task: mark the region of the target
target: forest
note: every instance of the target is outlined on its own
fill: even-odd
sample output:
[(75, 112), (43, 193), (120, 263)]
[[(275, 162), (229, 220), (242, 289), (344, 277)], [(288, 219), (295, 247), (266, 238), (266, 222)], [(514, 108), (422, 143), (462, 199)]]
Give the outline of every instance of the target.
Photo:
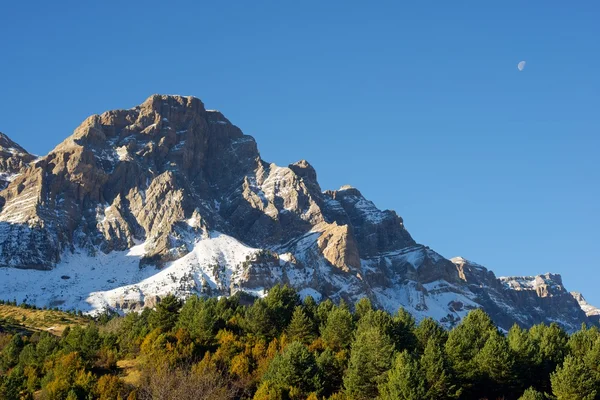
[(446, 330), (430, 318), (417, 322), (406, 310), (400, 309), (393, 315), (374, 308), (366, 297), (353, 304), (328, 300), (318, 303), (311, 297), (302, 298), (288, 286), (276, 286), (263, 298), (255, 299), (243, 294), (221, 299), (192, 297), (185, 302), (167, 295), (152, 309), (120, 315), (108, 313), (96, 318), (83, 317), (85, 322), (67, 327), (59, 334), (41, 330), (20, 330), (0, 318), (0, 399), (82, 400), (87, 399), (113, 400), (230, 399), (278, 400), (424, 399), (553, 399), (564, 400), (600, 398), (600, 331), (595, 327), (582, 326), (579, 331), (569, 334), (556, 324), (534, 326), (527, 330), (515, 325), (503, 333), (482, 310), (473, 310), (451, 330)]

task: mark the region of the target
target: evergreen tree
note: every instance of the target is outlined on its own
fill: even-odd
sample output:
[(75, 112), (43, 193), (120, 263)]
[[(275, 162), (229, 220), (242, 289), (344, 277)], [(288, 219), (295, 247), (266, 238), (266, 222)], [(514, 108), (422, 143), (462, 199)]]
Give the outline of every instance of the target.
[(443, 350), (442, 344), (438, 343), (436, 339), (433, 338), (427, 342), (423, 355), (421, 355), (420, 364), (422, 375), (425, 379), (427, 384), (427, 390), (425, 399), (436, 400), (452, 399), (460, 397), (461, 391), (448, 363), (447, 358)]
[(276, 285), (270, 289), (265, 299), (266, 304), (269, 309), (271, 314), (271, 318), (277, 332), (282, 332), (288, 325), (292, 317), (295, 307), (300, 304), (300, 300), (296, 291), (292, 288), (286, 285)]
[(331, 349), (325, 349), (316, 359), (317, 364), (322, 380), (322, 390), (321, 394), (325, 397), (328, 397), (340, 390), (343, 383), (343, 374), (345, 366), (344, 362), (336, 357), (334, 353)]
[(543, 393), (537, 391), (532, 387), (531, 387), (526, 390), (525, 391), (521, 397), (519, 397), (519, 400), (545, 400), (546, 398)]
[(182, 305), (181, 301), (174, 295), (167, 295), (158, 303), (154, 311), (149, 315), (148, 319), (151, 329), (159, 329), (163, 332), (168, 332), (174, 327), (178, 319), (178, 312)]
[(394, 326), (393, 327), (393, 332), (391, 337), (395, 344), (397, 350), (403, 350), (405, 349), (412, 350), (416, 347), (417, 341), (414, 332), (416, 325), (414, 317), (407, 311), (403, 308), (400, 307), (393, 319)]
[(529, 331), (530, 338), (536, 342), (539, 349), (538, 358), (539, 356), (539, 366), (536, 370), (536, 374), (531, 382), (535, 387), (549, 393), (551, 389), (549, 376), (558, 366), (562, 364), (568, 350), (568, 336), (565, 331), (560, 328), (555, 322), (548, 326), (541, 324), (533, 326)]
[(424, 318), (414, 330), (414, 332), (417, 342), (420, 353), (424, 351), (430, 339), (433, 339), (437, 344), (444, 345), (448, 338), (448, 334), (446, 330), (435, 321), (431, 318)]
[(192, 338), (203, 344), (208, 345), (214, 342), (215, 336), (219, 329), (224, 327), (217, 313), (217, 301), (214, 299), (204, 299), (196, 296), (191, 296), (183, 306), (180, 312), (177, 327), (186, 329)]
[(420, 400), (425, 399), (427, 393), (425, 380), (422, 375), (417, 361), (405, 350), (397, 355), (394, 361), (392, 368), (387, 374), (387, 379), (379, 386), (380, 398), (383, 400)]
[(352, 340), (353, 332), (353, 319), (352, 315), (348, 310), (335, 307), (328, 315), (327, 320), (321, 331), (321, 335), (327, 346), (334, 350), (340, 350), (349, 347)]
[(556, 396), (557, 400), (570, 400), (574, 399), (583, 400), (594, 400), (598, 392), (600, 382), (595, 379), (594, 375), (582, 361), (572, 356), (567, 356), (564, 361), (563, 365), (557, 368), (555, 372), (551, 374), (551, 379), (552, 393)]
[(327, 321), (329, 314), (335, 307), (334, 303), (329, 299), (325, 299), (327, 300), (320, 302), (316, 310), (316, 315), (320, 330), (324, 327)]
[(567, 345), (568, 345), (569, 354), (573, 355), (575, 357), (580, 358), (584, 358), (593, 348), (595, 343), (600, 336), (599, 332), (597, 327), (589, 328), (583, 323), (580, 330), (574, 333), (569, 337)]
[(361, 325), (357, 332), (356, 337), (352, 344), (349, 363), (344, 382), (345, 392), (350, 399), (371, 399), (377, 397), (380, 380), (384, 373), (390, 369), (394, 347), (391, 339), (376, 326), (371, 326)]
[(254, 334), (254, 335), (267, 340), (274, 338), (277, 334), (277, 328), (273, 322), (271, 310), (263, 299), (257, 299), (252, 306), (246, 308), (243, 324), (244, 328), (250, 333)]
[(539, 379), (535, 378), (540, 375), (540, 366), (542, 361), (542, 357), (539, 348), (539, 343), (532, 338), (528, 331), (515, 324), (509, 331), (507, 337), (509, 347), (511, 351), (515, 356), (515, 370), (517, 377), (514, 382), (517, 389), (524, 390), (527, 386), (535, 385)]
[(293, 341), (298, 341), (302, 343), (307, 344), (311, 342), (314, 338), (314, 334), (315, 330), (314, 327), (313, 322), (306, 314), (301, 306), (297, 306), (294, 311), (291, 321), (288, 327), (287, 332), (289, 339)]
[(504, 336), (496, 332), (491, 334), (483, 347), (476, 357), (476, 361), (479, 372), (480, 379), (475, 386), (480, 388), (480, 394), (488, 396), (490, 398), (499, 398), (512, 392), (514, 381), (516, 376), (514, 372), (514, 358), (512, 353)]
[(386, 334), (391, 338), (396, 333), (395, 329), (396, 325), (393, 319), (390, 314), (382, 310), (371, 310), (366, 312), (363, 316), (358, 322), (357, 326), (357, 330), (364, 328), (371, 327), (376, 327), (380, 329), (382, 333)]
[(318, 327), (317, 314), (317, 310), (318, 306), (316, 302), (313, 297), (309, 295), (304, 298), (303, 302), (304, 310), (306, 314), (312, 321), (316, 322), (316, 327)]
[(458, 326), (451, 330), (446, 341), (445, 350), (451, 365), (456, 374), (458, 379), (462, 382), (466, 396), (472, 396), (480, 391), (481, 387), (481, 374), (477, 360), (478, 353), (482, 350), (490, 336), (499, 334), (496, 328), (487, 314), (478, 309), (469, 313)]
[(283, 353), (276, 356), (270, 364), (267, 371), (263, 377), (263, 381), (268, 381), (279, 387), (286, 388), (297, 388), (305, 395), (311, 392), (321, 390), (319, 373), (314, 355), (303, 345), (298, 342), (293, 342), (285, 349)]
[(356, 302), (355, 307), (355, 316), (357, 320), (359, 320), (365, 315), (369, 312), (373, 310), (373, 308), (371, 302), (367, 297), (363, 297)]
[(8, 371), (11, 367), (15, 366), (19, 360), (19, 355), (24, 346), (23, 338), (18, 334), (11, 337), (9, 344), (2, 349), (1, 357), (0, 372), (4, 372)]

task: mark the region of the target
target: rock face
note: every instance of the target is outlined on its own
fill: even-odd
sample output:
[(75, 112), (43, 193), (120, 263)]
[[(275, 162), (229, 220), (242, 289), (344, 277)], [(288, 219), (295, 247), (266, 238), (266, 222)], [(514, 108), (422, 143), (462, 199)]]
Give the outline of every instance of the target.
[(4, 189), (12, 180), (35, 159), (35, 156), (30, 154), (20, 146), (14, 142), (7, 136), (0, 132), (0, 189)]
[(600, 309), (587, 303), (587, 302), (581, 293), (575, 292), (571, 292), (571, 294), (578, 303), (589, 319), (590, 319), (600, 325)]
[(218, 111), (206, 110), (199, 98), (153, 95), (140, 105), (128, 110), (110, 111), (87, 118), (72, 135), (45, 156), (37, 160), (5, 136), (0, 134), (0, 171), (4, 187), (0, 193), (0, 264), (4, 279), (0, 279), (0, 297), (12, 299), (16, 296), (41, 305), (54, 304), (91, 311), (107, 307), (129, 311), (154, 304), (157, 298), (171, 291), (182, 297), (195, 293), (206, 295), (230, 295), (241, 290), (260, 296), (277, 282), (289, 283), (306, 295), (354, 301), (364, 296), (392, 312), (402, 305), (419, 318), (431, 316), (451, 327), (473, 308), (484, 307), (501, 326), (507, 329), (516, 322), (526, 326), (539, 322), (558, 321), (570, 330), (589, 319), (574, 298), (563, 288), (559, 276), (550, 275), (528, 278), (496, 278), (491, 271), (462, 259), (449, 260), (413, 240), (396, 212), (380, 210), (357, 190), (347, 185), (335, 191), (322, 191), (314, 168), (305, 159), (284, 168), (261, 160), (254, 138), (245, 135)]

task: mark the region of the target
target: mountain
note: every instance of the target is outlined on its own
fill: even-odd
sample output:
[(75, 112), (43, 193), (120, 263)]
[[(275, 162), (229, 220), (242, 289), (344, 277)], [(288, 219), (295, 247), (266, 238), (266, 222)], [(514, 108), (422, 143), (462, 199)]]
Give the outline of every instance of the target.
[(600, 323), (600, 309), (587, 303), (587, 302), (581, 293), (575, 292), (571, 292), (571, 294), (578, 303), (582, 309), (586, 314), (588, 318), (597, 323)]
[(528, 327), (535, 323), (556, 321), (571, 331), (590, 321), (575, 298), (563, 288), (560, 276), (549, 274), (536, 277), (498, 278), (484, 267), (461, 258), (446, 259), (428, 247), (415, 242), (394, 210), (380, 210), (352, 186), (322, 191), (315, 170), (305, 159), (285, 167), (263, 161), (253, 138), (245, 134), (218, 111), (206, 110), (203, 103), (195, 97), (153, 95), (140, 105), (128, 110), (116, 110), (89, 117), (63, 142), (44, 157), (36, 159), (3, 135), (0, 165), (7, 186), (0, 192), (0, 285), (0, 297), (45, 306), (80, 309), (92, 313), (107, 307), (125, 312), (152, 305), (168, 292), (183, 297), (196, 293), (222, 297), (241, 291), (260, 296), (277, 283), (291, 284), (303, 295), (353, 302), (366, 295), (375, 304), (393, 312), (401, 305), (419, 319), (430, 316), (449, 327), (459, 322), (471, 309), (483, 307), (504, 330), (515, 322)]
[(35, 160), (36, 157), (30, 154), (7, 136), (0, 131), (0, 189), (4, 189), (11, 181), (15, 179), (18, 173)]

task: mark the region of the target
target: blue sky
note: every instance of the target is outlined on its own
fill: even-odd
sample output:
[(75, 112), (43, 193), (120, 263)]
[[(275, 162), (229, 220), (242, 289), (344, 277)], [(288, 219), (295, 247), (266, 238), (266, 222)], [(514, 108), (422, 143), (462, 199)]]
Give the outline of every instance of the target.
[[(592, 302), (600, 306), (600, 293), (596, 288), (599, 275), (600, 175), (600, 5), (597, 1), (405, 2), (302, 1), (172, 2), (44, 2), (7, 3), (0, 15), (0, 129), (32, 152), (43, 155), (65, 138), (88, 115), (139, 104), (152, 93), (193, 95), (202, 99), (208, 108), (220, 109), (231, 121), (256, 138), (264, 159), (283, 165), (305, 158), (317, 168), (323, 189), (351, 183), (382, 208), (396, 209), (417, 241), (425, 243), (447, 257), (460, 255), (485, 265), (501, 275), (561, 272), (568, 289), (581, 291)], [(520, 60), (528, 61), (522, 73), (516, 69)]]

